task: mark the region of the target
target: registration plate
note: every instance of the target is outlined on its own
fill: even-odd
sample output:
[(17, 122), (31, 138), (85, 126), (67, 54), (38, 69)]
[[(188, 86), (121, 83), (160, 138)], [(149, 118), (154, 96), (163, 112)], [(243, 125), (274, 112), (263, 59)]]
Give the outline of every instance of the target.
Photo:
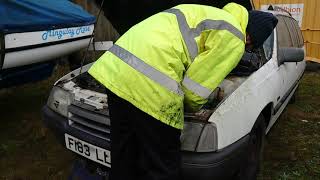
[(65, 134), (65, 141), (66, 147), (70, 150), (87, 158), (91, 160), (106, 166), (109, 167), (111, 167), (111, 160), (110, 151), (106, 150), (91, 144), (78, 139), (74, 137), (67, 134)]

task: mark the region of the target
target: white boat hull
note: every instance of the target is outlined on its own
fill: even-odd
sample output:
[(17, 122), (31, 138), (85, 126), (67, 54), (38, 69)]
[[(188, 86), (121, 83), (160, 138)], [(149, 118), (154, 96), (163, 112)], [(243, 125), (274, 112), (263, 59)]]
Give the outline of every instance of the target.
[(4, 58), (2, 58), (2, 69), (6, 69), (16, 67), (42, 62), (55, 59), (66, 55), (79, 50), (87, 46), (89, 43), (94, 27), (94, 25), (88, 25), (90, 26), (85, 26), (52, 30), (48, 31), (29, 32), (8, 34), (4, 36), (5, 46), (5, 51)]

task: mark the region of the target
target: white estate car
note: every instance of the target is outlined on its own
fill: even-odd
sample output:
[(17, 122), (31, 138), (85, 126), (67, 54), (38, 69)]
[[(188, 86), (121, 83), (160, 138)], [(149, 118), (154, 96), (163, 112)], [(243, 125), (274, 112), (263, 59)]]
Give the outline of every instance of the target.
[[(275, 15), (279, 21), (276, 29), (265, 42), (262, 48), (255, 52), (245, 54), (239, 65), (225, 79), (212, 94), (208, 103), (197, 113), (185, 113), (185, 125), (181, 137), (182, 166), (184, 179), (188, 180), (195, 179), (204, 180), (216, 178), (221, 179), (231, 178), (246, 179), (255, 179), (259, 166), (260, 156), (263, 146), (263, 138), (278, 118), (297, 88), (305, 68), (303, 38), (297, 22), (292, 17), (282, 13), (269, 11)], [(110, 120), (108, 116), (107, 96), (105, 92), (105, 88), (92, 78), (87, 72), (91, 64), (83, 67), (81, 75), (79, 69), (67, 74), (55, 83), (47, 102), (43, 109), (43, 118), (46, 125), (53, 130), (58, 138), (65, 147), (78, 154), (89, 164), (103, 171), (107, 171), (111, 168), (110, 149)]]

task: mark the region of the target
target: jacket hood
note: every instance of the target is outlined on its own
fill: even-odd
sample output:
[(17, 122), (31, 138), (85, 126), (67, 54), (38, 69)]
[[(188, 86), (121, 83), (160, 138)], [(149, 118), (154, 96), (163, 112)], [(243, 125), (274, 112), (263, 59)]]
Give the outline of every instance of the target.
[(246, 30), (248, 23), (248, 12), (246, 8), (238, 4), (234, 3), (229, 3), (222, 8), (222, 9), (226, 11), (231, 14), (234, 18), (240, 22), (241, 29), (243, 34), (246, 35)]

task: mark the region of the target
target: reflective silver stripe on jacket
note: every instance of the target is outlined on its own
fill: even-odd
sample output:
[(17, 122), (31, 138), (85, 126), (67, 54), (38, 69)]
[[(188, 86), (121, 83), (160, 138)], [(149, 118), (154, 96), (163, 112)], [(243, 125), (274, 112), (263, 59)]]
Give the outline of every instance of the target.
[(164, 87), (165, 87), (171, 91), (181, 96), (183, 95), (183, 92), (179, 83), (168, 76), (149, 65), (128, 51), (119, 46), (115, 44), (107, 51), (109, 51), (120, 59), (127, 64), (133, 68)]
[(176, 15), (179, 26), (180, 31), (187, 47), (191, 60), (192, 62), (194, 59), (198, 54), (198, 48), (195, 39), (193, 38), (197, 36), (197, 35), (189, 26), (183, 13), (178, 9), (169, 9), (164, 11), (165, 12), (172, 13)]
[(211, 93), (212, 91), (209, 89), (192, 80), (185, 75), (182, 83), (186, 88), (194, 93), (199, 96), (205, 99), (207, 99)]
[(178, 9), (176, 9), (172, 8), (174, 9), (170, 9), (163, 11), (165, 12), (172, 13), (176, 15), (179, 26), (180, 31), (184, 40), (190, 55), (191, 61), (195, 60), (194, 59), (198, 54), (198, 48), (196, 43), (195, 38), (200, 35), (202, 31), (211, 29), (218, 30), (226, 30), (228, 31), (240, 39), (240, 40), (245, 41), (245, 38), (242, 32), (235, 27), (229, 23), (223, 20), (215, 20), (207, 19), (199, 23), (196, 28), (190, 28), (183, 13)]
[(218, 30), (226, 30), (233, 34), (233, 35), (237, 37), (244, 42), (245, 40), (245, 38), (242, 32), (229, 23), (223, 20), (216, 20), (206, 19), (198, 24), (196, 30), (195, 28), (196, 33), (195, 33), (198, 37), (202, 31), (211, 29)]
[[(200, 35), (202, 31), (211, 29), (214, 30), (227, 30), (242, 41), (244, 42), (245, 41), (245, 37), (242, 32), (235, 27), (229, 23), (223, 20), (214, 20), (208, 19), (204, 20), (198, 24), (196, 28), (190, 28), (183, 13), (178, 9), (176, 9), (172, 8), (174, 9), (169, 9), (163, 12), (166, 12), (171, 13), (176, 15), (179, 27), (181, 33), (188, 50), (191, 60), (192, 62), (194, 59), (198, 54), (198, 47), (195, 38)], [(182, 83), (186, 88), (196, 94), (205, 99), (207, 99), (212, 92), (211, 90), (205, 87), (189, 78), (185, 75), (185, 76)]]

